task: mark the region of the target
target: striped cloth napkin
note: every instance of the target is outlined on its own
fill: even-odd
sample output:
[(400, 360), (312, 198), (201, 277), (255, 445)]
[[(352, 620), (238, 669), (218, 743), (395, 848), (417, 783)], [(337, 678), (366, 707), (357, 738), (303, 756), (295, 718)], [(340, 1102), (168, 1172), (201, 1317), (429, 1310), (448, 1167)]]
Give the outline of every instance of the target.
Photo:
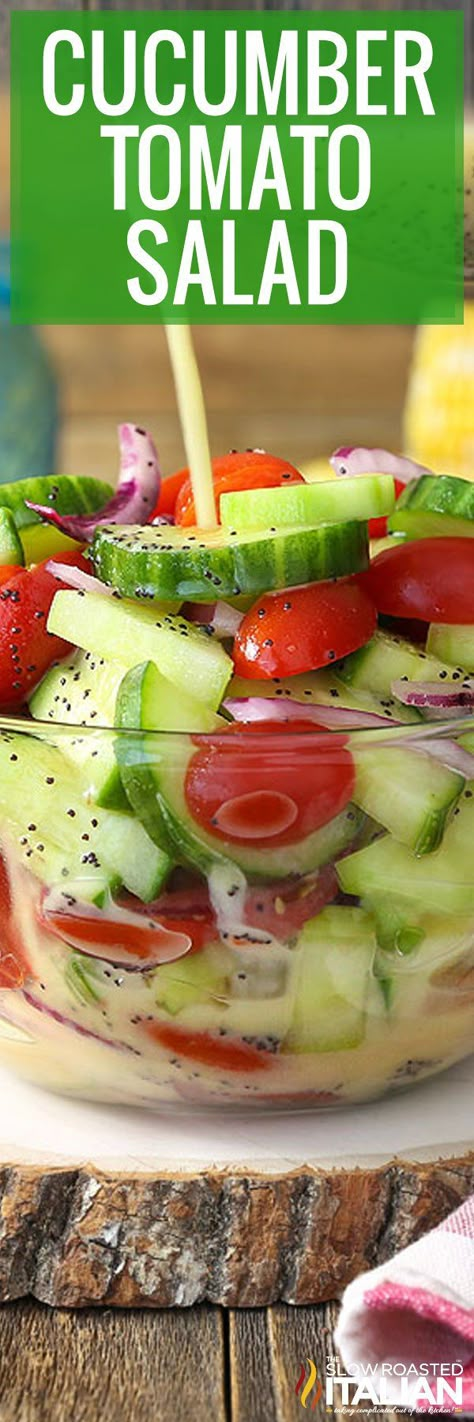
[[(411, 1390), (418, 1411), (428, 1408), (429, 1402), (418, 1399), (420, 1369), (434, 1391), (441, 1365), (455, 1366), (455, 1375), (462, 1375), (462, 1407), (444, 1405), (447, 1412), (474, 1411), (474, 1195), (435, 1229), (399, 1253), (391, 1260), (355, 1279), (345, 1291), (335, 1340), (348, 1374), (357, 1377), (370, 1376), (377, 1386), (382, 1378), (389, 1404), (405, 1403), (407, 1382), (401, 1382), (401, 1365), (405, 1365), (405, 1375), (412, 1379)], [(455, 1380), (445, 1367), (444, 1376), (451, 1385)]]

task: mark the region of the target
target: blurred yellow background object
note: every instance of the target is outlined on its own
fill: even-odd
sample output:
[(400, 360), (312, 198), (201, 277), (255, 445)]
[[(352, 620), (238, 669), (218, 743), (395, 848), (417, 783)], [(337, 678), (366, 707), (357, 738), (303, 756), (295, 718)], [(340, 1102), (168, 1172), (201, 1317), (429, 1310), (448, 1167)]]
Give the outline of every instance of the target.
[(474, 478), (474, 301), (465, 304), (464, 325), (421, 327), (416, 336), (404, 418), (404, 445), (407, 453), (419, 462), (437, 471)]

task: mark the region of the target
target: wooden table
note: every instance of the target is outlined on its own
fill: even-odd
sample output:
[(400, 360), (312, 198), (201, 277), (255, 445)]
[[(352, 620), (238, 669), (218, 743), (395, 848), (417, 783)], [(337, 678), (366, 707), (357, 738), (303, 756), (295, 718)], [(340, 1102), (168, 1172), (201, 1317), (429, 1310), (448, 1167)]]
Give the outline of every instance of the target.
[[(305, 1415), (294, 1390), (304, 1362), (311, 1358), (321, 1370), (326, 1351), (334, 1352), (331, 1338), (336, 1312), (333, 1305), (296, 1309), (281, 1304), (269, 1310), (228, 1311), (203, 1306), (187, 1310), (118, 1312), (106, 1310), (73, 1313), (28, 1303), (4, 1305), (0, 1312), (0, 1422), (180, 1422), (189, 1417), (198, 1422), (296, 1422)], [(312, 1414), (316, 1422), (338, 1421), (344, 1414), (337, 1405), (330, 1414), (322, 1398)], [(394, 1422), (394, 1412), (378, 1410), (376, 1422)]]

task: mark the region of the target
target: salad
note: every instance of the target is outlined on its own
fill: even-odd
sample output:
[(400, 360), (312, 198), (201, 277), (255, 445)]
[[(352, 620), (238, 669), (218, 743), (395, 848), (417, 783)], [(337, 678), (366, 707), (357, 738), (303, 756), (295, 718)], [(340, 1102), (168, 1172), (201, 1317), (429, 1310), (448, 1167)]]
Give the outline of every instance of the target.
[(100, 1099), (149, 1105), (302, 1108), (364, 1100), (445, 1068), (474, 1046), (474, 484), (439, 475), (383, 450), (338, 449), (326, 480), (310, 483), (288, 462), (259, 450), (227, 455), (212, 462), (218, 523), (211, 529), (196, 526), (192, 484), (187, 469), (162, 480), (156, 450), (145, 429), (123, 424), (118, 490), (91, 478), (37, 478), (0, 486), (0, 901), (3, 928), (0, 961), (0, 1052), (17, 1071), (56, 1090)]

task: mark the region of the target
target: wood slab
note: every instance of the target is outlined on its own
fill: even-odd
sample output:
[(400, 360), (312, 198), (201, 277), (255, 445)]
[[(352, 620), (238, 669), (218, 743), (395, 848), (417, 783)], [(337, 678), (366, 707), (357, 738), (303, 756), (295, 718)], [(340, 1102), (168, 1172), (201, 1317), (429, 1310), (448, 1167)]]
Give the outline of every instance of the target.
[(64, 1100), (18, 1081), (4, 1070), (0, 1072), (0, 1301), (30, 1295), (54, 1305), (185, 1306), (204, 1301), (233, 1307), (267, 1305), (278, 1300), (296, 1304), (319, 1302), (338, 1296), (353, 1276), (385, 1259), (436, 1224), (474, 1189), (474, 1146), (472, 1126), (473, 1059), (404, 1095), (348, 1111), (267, 1117), (211, 1115), (169, 1116)]

